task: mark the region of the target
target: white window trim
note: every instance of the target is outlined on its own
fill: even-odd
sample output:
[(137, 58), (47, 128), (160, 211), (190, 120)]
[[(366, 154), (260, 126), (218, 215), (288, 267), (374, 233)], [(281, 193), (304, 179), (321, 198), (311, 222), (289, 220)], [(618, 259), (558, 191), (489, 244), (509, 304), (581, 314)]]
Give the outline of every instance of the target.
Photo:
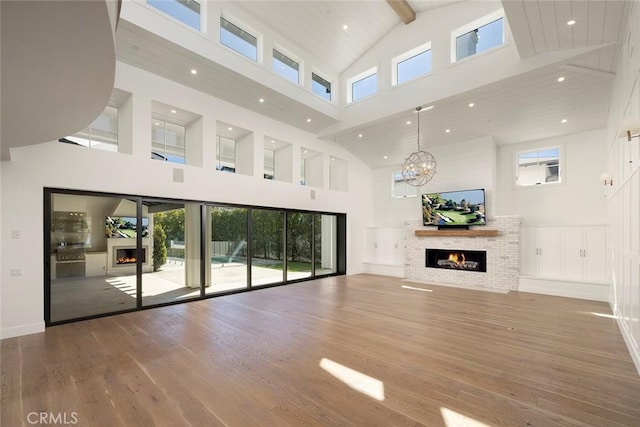
[[(515, 151), (513, 156), (514, 162), (512, 183), (514, 188), (521, 189), (538, 188), (553, 185), (564, 185), (566, 182), (565, 159), (564, 150), (564, 144), (559, 144)], [(524, 153), (537, 152), (552, 149), (559, 148), (559, 158), (558, 165), (559, 169), (558, 172), (559, 180), (554, 182), (547, 182), (531, 185), (518, 185), (519, 161), (519, 155)]]
[[(456, 29), (451, 32), (451, 64), (465, 60), (469, 58), (476, 57), (481, 54), (495, 50), (506, 45), (507, 41), (506, 21), (505, 14), (503, 9), (499, 9), (491, 13), (475, 20)], [(502, 44), (473, 55), (457, 60), (456, 44), (457, 37), (463, 35), (499, 19), (503, 17), (503, 34), (502, 36), (503, 40)]]
[(417, 197), (418, 195), (418, 187), (410, 187), (415, 190), (415, 194), (406, 194), (396, 195), (395, 192), (395, 183), (399, 181), (395, 178), (398, 174), (402, 175), (402, 170), (397, 170), (399, 171), (393, 171), (391, 174), (391, 189), (390, 193), (392, 199), (401, 199), (406, 198)]
[(217, 36), (217, 41), (219, 45), (228, 50), (253, 63), (262, 64), (264, 59), (263, 46), (263, 41), (264, 37), (263, 34), (244, 22), (222, 11), (220, 16), (229, 22), (245, 31), (256, 38), (256, 46), (257, 52), (256, 57), (256, 61), (235, 50), (230, 47), (223, 44), (220, 39), (220, 34), (222, 30), (220, 24), (220, 20), (218, 17), (217, 28), (218, 29)]
[(356, 101), (353, 101), (353, 84), (370, 76), (378, 74), (378, 66), (373, 67), (352, 77), (347, 80), (347, 104), (351, 104), (368, 98), (378, 93), (379, 91), (379, 79), (378, 79), (375, 93), (364, 97)]
[[(294, 61), (298, 64), (298, 81), (296, 84), (300, 86), (304, 86), (304, 81), (305, 83), (304, 77), (305, 73), (304, 72), (304, 63), (299, 56), (292, 54), (289, 50), (284, 48), (280, 45), (274, 43), (271, 53), (273, 60), (273, 50), (277, 50), (279, 52), (283, 55)], [(288, 79), (281, 75), (276, 72), (273, 72), (287, 81), (294, 83), (293, 81)]]
[[(406, 52), (392, 59), (392, 86), (398, 86), (398, 75), (397, 70), (398, 64), (427, 51), (431, 50), (431, 40)], [(432, 68), (431, 70), (412, 79), (405, 82), (399, 84), (404, 84), (426, 75), (432, 72)]]
[(313, 80), (312, 73), (317, 75), (330, 83), (331, 87), (330, 99), (326, 99), (314, 93), (312, 87), (309, 87), (313, 95), (323, 100), (328, 103), (335, 104), (338, 98), (337, 95), (337, 87), (335, 83), (335, 79), (330, 79), (325, 76), (330, 75), (319, 70), (314, 67), (312, 67), (310, 71), (309, 77), (310, 85), (313, 85)]

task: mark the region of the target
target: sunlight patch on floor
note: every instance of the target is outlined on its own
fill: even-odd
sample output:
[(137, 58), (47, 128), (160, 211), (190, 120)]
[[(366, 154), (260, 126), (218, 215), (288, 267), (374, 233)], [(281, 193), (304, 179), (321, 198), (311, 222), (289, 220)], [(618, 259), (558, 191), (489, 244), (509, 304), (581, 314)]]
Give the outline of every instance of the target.
[(400, 286), (405, 289), (415, 290), (427, 292), (433, 292), (433, 290), (429, 289), (415, 287), (404, 285)]
[(441, 414), (446, 427), (491, 427), (488, 425), (483, 423), (447, 408), (441, 407)]
[(613, 319), (618, 319), (618, 316), (610, 314), (600, 313), (594, 312), (590, 312), (590, 314), (599, 317), (601, 317)]
[(385, 399), (383, 382), (377, 379), (345, 366), (326, 358), (322, 358), (319, 364), (320, 367), (336, 378), (344, 383), (351, 388), (379, 401), (383, 401)]

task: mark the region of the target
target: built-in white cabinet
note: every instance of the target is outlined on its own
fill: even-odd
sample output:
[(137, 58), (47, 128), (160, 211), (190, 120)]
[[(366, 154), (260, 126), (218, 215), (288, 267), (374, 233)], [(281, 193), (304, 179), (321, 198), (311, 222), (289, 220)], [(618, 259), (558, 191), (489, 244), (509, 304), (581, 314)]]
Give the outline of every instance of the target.
[(404, 228), (382, 227), (371, 227), (367, 228), (366, 247), (366, 257), (364, 265), (365, 272), (375, 274), (379, 274), (400, 277), (404, 277)]
[(563, 236), (563, 262), (562, 276), (564, 280), (606, 283), (606, 229), (602, 226), (590, 226), (588, 227), (567, 227), (562, 230)]
[(560, 230), (556, 227), (523, 227), (521, 231), (521, 275), (529, 276), (554, 278), (559, 277), (560, 271)]
[(521, 227), (521, 267), (520, 276), (526, 276), (580, 282), (607, 283), (606, 242), (606, 226), (580, 226), (548, 227)]

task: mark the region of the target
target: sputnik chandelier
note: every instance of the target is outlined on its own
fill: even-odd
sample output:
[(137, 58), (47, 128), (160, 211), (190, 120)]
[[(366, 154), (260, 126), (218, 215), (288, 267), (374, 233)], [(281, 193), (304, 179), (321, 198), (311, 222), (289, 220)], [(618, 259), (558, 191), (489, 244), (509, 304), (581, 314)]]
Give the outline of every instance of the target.
[(420, 146), (420, 112), (423, 107), (417, 106), (416, 111), (418, 116), (417, 121), (417, 129), (418, 133), (417, 138), (417, 142), (418, 150), (409, 155), (404, 162), (402, 170), (402, 174), (405, 182), (410, 185), (416, 187), (420, 187), (426, 184), (432, 179), (436, 172), (437, 163), (434, 157), (431, 153), (422, 150)]

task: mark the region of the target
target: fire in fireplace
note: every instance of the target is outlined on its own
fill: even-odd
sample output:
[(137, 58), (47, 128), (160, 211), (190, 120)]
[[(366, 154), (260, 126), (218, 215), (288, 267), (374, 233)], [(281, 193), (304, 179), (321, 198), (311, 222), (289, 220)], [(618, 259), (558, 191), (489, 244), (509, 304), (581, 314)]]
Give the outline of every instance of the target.
[(486, 272), (486, 251), (481, 251), (441, 249), (426, 249), (425, 263), (425, 267), (481, 272)]
[[(135, 264), (137, 261), (137, 250), (134, 248), (117, 248), (115, 254), (115, 258), (114, 263), (119, 266), (120, 265)], [(146, 250), (144, 247), (142, 250), (142, 259), (144, 264), (146, 258)]]

